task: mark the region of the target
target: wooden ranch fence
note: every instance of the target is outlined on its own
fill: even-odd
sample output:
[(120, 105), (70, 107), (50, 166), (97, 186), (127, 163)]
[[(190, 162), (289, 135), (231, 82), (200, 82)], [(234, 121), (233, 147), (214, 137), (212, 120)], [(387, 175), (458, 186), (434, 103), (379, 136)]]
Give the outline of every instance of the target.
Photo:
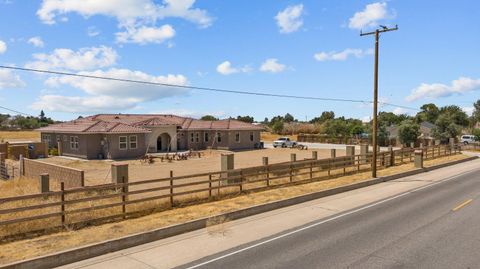
[[(49, 229), (57, 229), (65, 227), (79, 227), (90, 224), (117, 220), (164, 210), (189, 203), (204, 201), (241, 193), (328, 179), (371, 169), (372, 153), (365, 155), (344, 156), (326, 159), (306, 159), (293, 162), (267, 165), (248, 168), (181, 176), (174, 176), (172, 171), (170, 177), (136, 182), (90, 186), (72, 189), (66, 189), (62, 181), (60, 191), (0, 199), (0, 237), (8, 237), (23, 233)], [(377, 165), (381, 168), (413, 162), (415, 149), (410, 148), (395, 150), (378, 153)], [(459, 153), (457, 146), (453, 149), (448, 146), (430, 146), (422, 149), (426, 160)]]

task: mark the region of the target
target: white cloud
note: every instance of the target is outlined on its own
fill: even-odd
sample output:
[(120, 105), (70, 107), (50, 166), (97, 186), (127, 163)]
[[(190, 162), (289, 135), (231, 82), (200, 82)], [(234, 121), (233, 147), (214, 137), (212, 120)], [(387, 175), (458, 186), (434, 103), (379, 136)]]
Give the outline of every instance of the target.
[(447, 85), (439, 83), (429, 84), (423, 83), (412, 91), (410, 95), (406, 97), (406, 101), (415, 101), (419, 99), (426, 98), (431, 98), (446, 97), (454, 95), (461, 95), (461, 94), (473, 91), (480, 90), (480, 79), (475, 79), (464, 77), (460, 77), (460, 78), (451, 82), (451, 85)]
[(224, 61), (224, 62), (218, 65), (216, 69), (218, 73), (222, 74), (223, 75), (228, 75), (236, 73), (243, 73), (250, 72), (251, 70), (251, 68), (247, 66), (241, 67), (233, 67), (231, 63), (228, 61)]
[(88, 27), (87, 31), (87, 35), (91, 37), (94, 37), (99, 35), (100, 33), (100, 32), (95, 26), (92, 26)]
[(286, 69), (286, 65), (278, 63), (278, 59), (274, 58), (270, 58), (270, 59), (265, 60), (264, 64), (263, 62), (260, 68), (260, 71), (264, 72), (268, 72), (275, 73), (282, 72)]
[(379, 22), (380, 21), (386, 19), (394, 18), (395, 16), (394, 14), (389, 12), (387, 8), (387, 2), (378, 2), (376, 3), (368, 4), (363, 11), (356, 12), (349, 20), (349, 28), (354, 29), (361, 29), (365, 27), (377, 27)]
[(137, 99), (131, 99), (119, 98), (108, 96), (88, 96), (86, 97), (54, 95), (42, 95), (37, 101), (33, 103), (31, 107), (36, 110), (41, 110), (65, 112), (76, 113), (86, 113), (105, 112), (109, 111), (118, 112), (118, 110), (122, 110), (135, 108), (138, 103)]
[(26, 67), (38, 69), (64, 69), (77, 71), (84, 70), (90, 70), (98, 68), (111, 66), (115, 64), (118, 56), (115, 50), (109, 47), (102, 46), (100, 47), (82, 48), (77, 51), (63, 48), (54, 50), (51, 54), (33, 54), (34, 61), (26, 63)]
[(285, 10), (281, 11), (274, 17), (276, 21), (281, 33), (291, 33), (296, 31), (300, 29), (300, 28), (303, 24), (303, 20), (301, 17), (303, 14), (303, 4), (299, 4), (299, 5), (292, 6), (288, 6)]
[(462, 109), (466, 114), (467, 112), (467, 115), (471, 116), (473, 113), (475, 109), (474, 107), (462, 107)]
[(1, 40), (0, 41), (0, 54), (2, 54), (6, 52), (7, 50), (7, 46), (5, 42)]
[(168, 39), (174, 38), (175, 32), (173, 27), (167, 24), (160, 27), (149, 27), (143, 26), (136, 28), (128, 27), (125, 32), (116, 33), (116, 38), (117, 42), (122, 43), (136, 43), (140, 44), (155, 43), (161, 43)]
[[(45, 81), (45, 85), (52, 87), (62, 88), (67, 85), (80, 90), (87, 95), (83, 96), (43, 95), (31, 106), (36, 109), (43, 109), (52, 111), (71, 112), (88, 112), (113, 111), (123, 109), (131, 109), (136, 107), (143, 102), (153, 101), (169, 97), (185, 95), (190, 91), (188, 89), (144, 84), (129, 83), (125, 82), (106, 80), (64, 76), (59, 76), (55, 77), (51, 77)], [(155, 83), (178, 85), (187, 85), (187, 78), (182, 75), (153, 76), (139, 71), (134, 71), (126, 69), (117, 69), (113, 68), (106, 71), (99, 70), (88, 72), (79, 72), (78, 74), (85, 75), (106, 77), (133, 80), (138, 80)]]
[(370, 116), (365, 116), (361, 118), (361, 121), (364, 123), (369, 123), (371, 121), (372, 117)]
[(42, 48), (44, 47), (44, 43), (42, 39), (40, 38), (42, 37), (36, 36), (31, 38), (28, 41), (29, 44), (31, 44), (36, 47)]
[(348, 48), (340, 52), (333, 51), (329, 52), (320, 52), (315, 54), (314, 57), (317, 61), (343, 61), (347, 60), (350, 56), (352, 56), (356, 58), (361, 58), (365, 56), (365, 55), (369, 55), (373, 54), (373, 50), (371, 49), (364, 50), (360, 49), (354, 49)]
[(10, 70), (5, 69), (1, 69), (0, 72), (0, 89), (13, 88), (21, 88), (26, 86), (25, 82), (21, 80), (19, 76), (15, 74)]
[(395, 108), (392, 112), (393, 113), (396, 115), (408, 114), (410, 111), (404, 108), (397, 108), (399, 107)]
[[(43, 23), (50, 24), (56, 23), (56, 17), (71, 13), (77, 13), (87, 18), (96, 15), (101, 15), (117, 18), (119, 28), (126, 30), (117, 34), (132, 32), (136, 33), (148, 30), (151, 32), (153, 30), (157, 31), (163, 27), (157, 28), (156, 23), (160, 20), (170, 17), (185, 19), (198, 25), (202, 28), (209, 27), (214, 20), (208, 15), (207, 11), (193, 7), (195, 0), (164, 0), (162, 4), (158, 4), (153, 0), (104, 0), (100, 1), (92, 0), (44, 0), (41, 7), (37, 12), (37, 15)], [(158, 43), (158, 33), (155, 33), (156, 38), (151, 39), (153, 43)], [(140, 42), (146, 42), (150, 39), (140, 38)], [(132, 42), (138, 40), (134, 38), (128, 38)]]

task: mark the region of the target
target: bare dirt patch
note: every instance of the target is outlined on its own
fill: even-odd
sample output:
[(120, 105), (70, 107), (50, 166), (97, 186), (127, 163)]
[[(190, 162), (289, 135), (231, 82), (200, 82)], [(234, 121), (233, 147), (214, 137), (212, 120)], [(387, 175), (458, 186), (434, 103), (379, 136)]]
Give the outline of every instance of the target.
[[(157, 158), (153, 164), (146, 164), (138, 160), (125, 160), (116, 162), (129, 164), (129, 180), (134, 181), (163, 178), (168, 178), (172, 170), (175, 176), (179, 176), (211, 172), (214, 171), (220, 171), (220, 155), (226, 153), (235, 153), (235, 168), (243, 168), (262, 165), (262, 157), (268, 157), (271, 164), (290, 161), (290, 154), (295, 152), (297, 160), (301, 160), (312, 157), (312, 150), (302, 150), (286, 148), (278, 148), (276, 149), (270, 149), (252, 150), (235, 152), (214, 150), (208, 150), (202, 151), (202, 158), (195, 157), (188, 160), (176, 161), (169, 162), (165, 161), (162, 162)], [(115, 161), (107, 160), (84, 160), (60, 157), (53, 157), (40, 160), (48, 163), (52, 163), (83, 170), (85, 171), (85, 185), (96, 185), (110, 182), (111, 178), (110, 172), (111, 164)], [(318, 158), (330, 158), (330, 150), (317, 149)], [(344, 156), (346, 151), (337, 149), (337, 156)]]

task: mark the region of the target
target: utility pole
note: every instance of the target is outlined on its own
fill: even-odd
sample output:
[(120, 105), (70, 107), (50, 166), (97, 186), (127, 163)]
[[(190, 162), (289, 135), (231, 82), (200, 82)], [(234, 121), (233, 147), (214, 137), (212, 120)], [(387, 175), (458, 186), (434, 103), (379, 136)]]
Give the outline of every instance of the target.
[(375, 178), (377, 177), (377, 156), (378, 134), (378, 124), (377, 120), (378, 108), (378, 65), (379, 45), (379, 41), (380, 33), (398, 30), (398, 26), (396, 24), (394, 28), (389, 28), (385, 26), (380, 25), (381, 29), (377, 29), (372, 32), (362, 33), (361, 31), (360, 36), (375, 35), (375, 53), (374, 76), (374, 93), (373, 108), (372, 139), (373, 149), (372, 164), (371, 162), (372, 168), (372, 177)]

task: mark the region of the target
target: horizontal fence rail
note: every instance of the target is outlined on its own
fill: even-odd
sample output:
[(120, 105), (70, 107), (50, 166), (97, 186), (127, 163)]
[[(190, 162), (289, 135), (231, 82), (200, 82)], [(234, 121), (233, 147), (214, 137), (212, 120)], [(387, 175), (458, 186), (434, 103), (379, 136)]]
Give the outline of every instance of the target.
[[(60, 190), (46, 193), (4, 198), (0, 198), (0, 238), (34, 231), (67, 227), (79, 227), (94, 223), (118, 220), (197, 202), (205, 201), (246, 192), (256, 191), (309, 182), (324, 180), (370, 170), (372, 163), (372, 152), (362, 155), (342, 156), (325, 159), (310, 159), (238, 169), (182, 176), (174, 176), (172, 172), (170, 177), (150, 180), (66, 189), (62, 181)], [(445, 145), (439, 145), (420, 148), (407, 148), (378, 152), (377, 165), (380, 169), (413, 162), (415, 150), (421, 150), (425, 160), (446, 156), (459, 153), (459, 148)]]

